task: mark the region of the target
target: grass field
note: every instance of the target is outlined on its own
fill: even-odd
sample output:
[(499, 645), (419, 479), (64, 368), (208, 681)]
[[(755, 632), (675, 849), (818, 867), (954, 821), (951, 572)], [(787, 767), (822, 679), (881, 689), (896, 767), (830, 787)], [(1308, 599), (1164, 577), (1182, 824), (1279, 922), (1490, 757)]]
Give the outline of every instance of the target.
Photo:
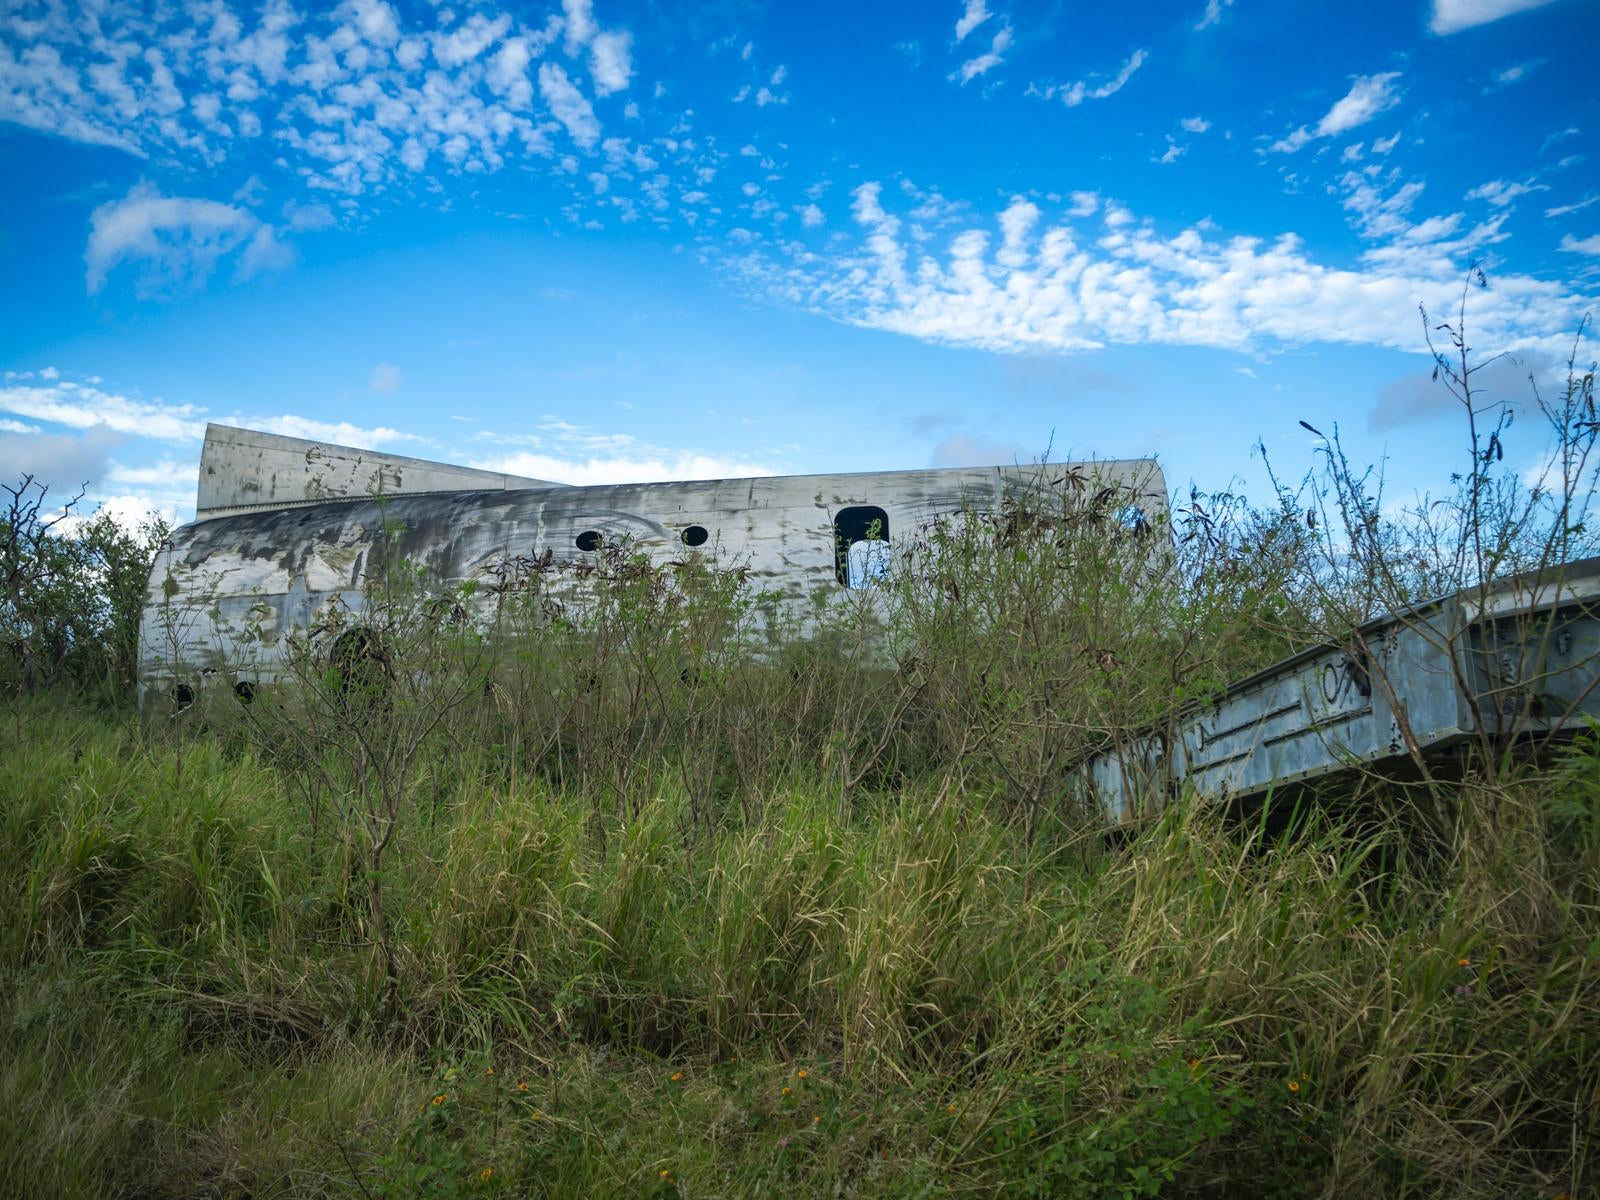
[(1600, 755), (1593, 743), (1496, 785), (1452, 786), (1421, 821), (1398, 791), (1325, 801), (1306, 829), (1272, 840), (1182, 804), (1125, 842), (1024, 824), (972, 788), (913, 780), (841, 803), (827, 775), (796, 775), (724, 820), (708, 821), (675, 771), (640, 779), (626, 796), (507, 773), (492, 752), (419, 758), (381, 870), (393, 970), (375, 964), (365, 868), (350, 839), (314, 825), (257, 742), (214, 728), (175, 739), (122, 714), (47, 698), (18, 702), (0, 764), (0, 1191), (12, 1196), (894, 1195), (1579, 1197), (1600, 1190)]

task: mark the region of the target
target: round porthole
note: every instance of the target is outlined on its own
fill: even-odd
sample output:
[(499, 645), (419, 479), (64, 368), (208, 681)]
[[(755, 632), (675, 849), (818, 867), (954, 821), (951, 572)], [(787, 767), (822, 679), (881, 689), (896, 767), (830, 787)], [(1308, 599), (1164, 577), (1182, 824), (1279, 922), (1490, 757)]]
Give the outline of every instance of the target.
[(253, 682), (246, 680), (239, 680), (234, 687), (234, 693), (241, 703), (249, 705), (255, 697), (255, 686)]
[(682, 530), (680, 536), (683, 543), (691, 547), (698, 547), (706, 543), (709, 539), (709, 532), (701, 525), (691, 525)]
[(602, 536), (598, 531), (589, 530), (579, 534), (575, 540), (575, 544), (580, 551), (589, 552), (597, 551), (601, 547), (603, 540)]

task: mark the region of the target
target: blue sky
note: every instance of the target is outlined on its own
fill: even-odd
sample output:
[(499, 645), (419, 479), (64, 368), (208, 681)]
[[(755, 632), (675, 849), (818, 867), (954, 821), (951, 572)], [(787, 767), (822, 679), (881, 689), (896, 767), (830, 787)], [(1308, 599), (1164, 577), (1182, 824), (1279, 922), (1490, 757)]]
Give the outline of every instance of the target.
[[(1469, 298), (1473, 344), (1515, 354), (1484, 374), (1485, 398), (1526, 406), (1532, 376), (1548, 387), (1600, 289), (1600, 91), (1589, 80), (1600, 9), (1592, 0), (1177, 0), (1164, 4), (942, 0), (906, 4), (650, 3), (461, 4), (196, 0), (11, 3), (0, 22), (0, 473), (34, 472), (63, 491), (84, 480), (115, 511), (191, 515), (199, 436), (209, 418), (579, 483), (1008, 462), (1051, 457), (1160, 455), (1172, 486), (1261, 488), (1258, 438), (1289, 475), (1311, 464), (1312, 439), (1297, 422), (1339, 426), (1362, 461), (1385, 461), (1393, 495), (1443, 489), (1462, 459), (1463, 424), (1429, 374), (1418, 304), (1440, 313), (1459, 302), (1468, 262), (1483, 261), (1491, 284)], [(1513, 430), (1511, 458), (1532, 466), (1543, 452), (1537, 421)]]

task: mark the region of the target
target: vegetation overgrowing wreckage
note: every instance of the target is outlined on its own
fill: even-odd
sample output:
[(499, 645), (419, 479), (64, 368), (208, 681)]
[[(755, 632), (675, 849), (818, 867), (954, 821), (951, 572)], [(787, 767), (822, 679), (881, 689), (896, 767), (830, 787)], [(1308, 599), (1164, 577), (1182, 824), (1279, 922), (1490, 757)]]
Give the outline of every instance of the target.
[[(872, 600), (852, 593), (806, 642), (754, 627), (752, 591), (733, 563), (654, 566), (611, 546), (576, 608), (537, 562), (504, 564), (491, 629), (460, 624), (455, 603), (410, 570), (374, 579), (362, 653), (332, 667), (309, 638), (292, 657), (296, 684), (148, 727), (35, 675), (8, 674), (0, 774), (0, 1038), (0, 1188), (9, 1194), (656, 1195), (865, 1194), (1582, 1196), (1600, 1181), (1600, 743), (1594, 731), (1528, 765), (1481, 747), (1458, 777), (1406, 787), (1372, 778), (1305, 812), (1291, 838), (1182, 801), (1117, 845), (1062, 800), (1064, 771), (1101, 738), (1418, 597), (1593, 553), (1594, 373), (1574, 367), (1566, 393), (1537, 403), (1556, 431), (1547, 481), (1532, 488), (1501, 463), (1507, 431), (1481, 419), (1466, 345), (1447, 364), (1472, 415), (1470, 463), (1453, 498), (1396, 515), (1329, 438), (1317, 472), (1269, 508), (1195, 492), (1176, 511), (1172, 554), (1150, 552), (1167, 531), (1131, 537), (1107, 502), (1051, 507), (1057, 489), (1020, 497), (1006, 513), (930, 526)], [(7, 645), (66, 622), (26, 617), (7, 594)]]

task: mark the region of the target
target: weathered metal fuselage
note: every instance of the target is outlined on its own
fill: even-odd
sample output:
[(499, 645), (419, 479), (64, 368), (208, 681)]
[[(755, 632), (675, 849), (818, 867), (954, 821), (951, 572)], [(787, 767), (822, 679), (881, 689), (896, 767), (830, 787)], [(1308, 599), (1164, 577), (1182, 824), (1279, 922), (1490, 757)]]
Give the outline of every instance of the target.
[[(178, 529), (154, 565), (141, 630), (140, 701), (148, 706), (196, 697), (203, 690), (271, 681), (282, 659), (284, 637), (314, 626), (318, 613), (334, 602), (359, 613), (369, 581), (396, 560), (415, 564), (440, 583), (487, 579), (491, 570), (512, 557), (550, 555), (559, 563), (593, 562), (597, 543), (624, 543), (660, 562), (708, 552), (744, 568), (751, 584), (800, 619), (850, 584), (849, 548), (865, 538), (888, 551), (942, 514), (998, 510), (1008, 492), (1040, 484), (1037, 468), (963, 468), (586, 487), (519, 486), (510, 478), (434, 464), (397, 467), (384, 456), (240, 431), (217, 430), (202, 460), (201, 520)], [(1081, 463), (1075, 469), (1153, 519), (1166, 511), (1165, 482), (1154, 460)], [(411, 482), (472, 489), (337, 497), (366, 483), (403, 489)], [(254, 487), (229, 489), (227, 471), (244, 472)], [(315, 487), (296, 479), (311, 471)], [(1074, 467), (1052, 466), (1056, 478)]]
[(1111, 746), (1085, 763), (1081, 781), (1109, 824), (1127, 823), (1153, 813), (1184, 788), (1205, 799), (1248, 797), (1352, 768), (1432, 761), (1473, 740), (1490, 747), (1582, 729), (1586, 719), (1600, 719), (1600, 558), (1592, 558), (1501, 581), (1483, 592), (1470, 588), (1371, 622), (1352, 632), (1342, 644), (1311, 648), (1235, 684), (1210, 703), (1190, 705), (1151, 727), (1118, 734)]

